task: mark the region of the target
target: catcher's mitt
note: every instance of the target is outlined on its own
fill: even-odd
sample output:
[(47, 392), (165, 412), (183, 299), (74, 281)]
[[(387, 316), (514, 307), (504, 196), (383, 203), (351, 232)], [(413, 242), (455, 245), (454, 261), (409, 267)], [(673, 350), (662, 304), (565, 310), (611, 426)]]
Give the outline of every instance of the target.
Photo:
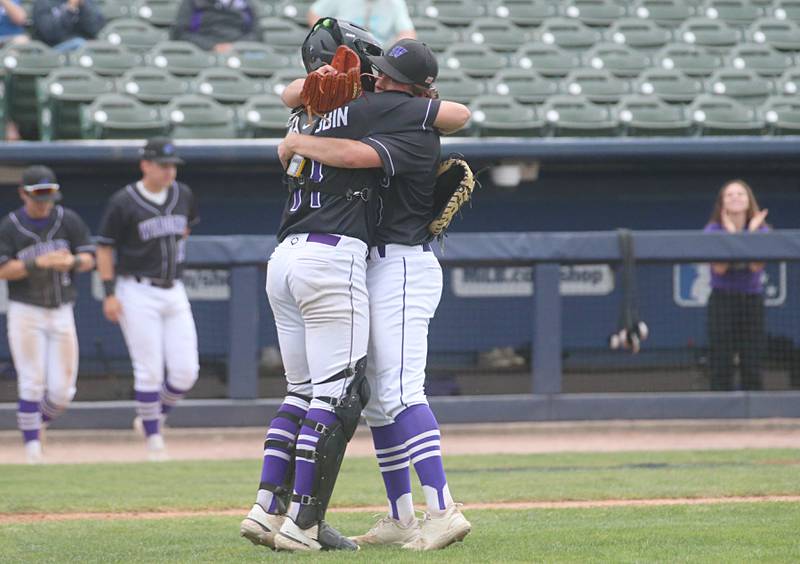
[(435, 236), (440, 236), (447, 228), (458, 211), (470, 198), (474, 189), (475, 183), (474, 175), (467, 162), (457, 157), (451, 157), (440, 163), (437, 174), (434, 196), (434, 218), (428, 226), (429, 232)]
[(305, 80), (301, 94), (301, 100), (309, 115), (322, 115), (345, 104), (361, 95), (362, 90), (361, 79), (361, 62), (357, 54), (351, 48), (341, 44), (337, 49), (331, 64), (337, 72), (323, 75), (315, 71), (308, 74)]

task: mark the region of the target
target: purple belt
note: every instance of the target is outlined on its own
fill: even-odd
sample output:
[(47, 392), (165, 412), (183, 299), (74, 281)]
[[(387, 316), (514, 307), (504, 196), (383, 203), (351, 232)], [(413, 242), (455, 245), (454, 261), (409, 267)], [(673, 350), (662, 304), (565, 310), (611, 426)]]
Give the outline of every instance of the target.
[(322, 233), (310, 233), (307, 237), (306, 242), (313, 242), (336, 247), (342, 238), (337, 235), (328, 234)]
[[(377, 245), (378, 254), (382, 258), (386, 257), (386, 245)], [(428, 242), (422, 244), (423, 252), (432, 252), (432, 248)]]

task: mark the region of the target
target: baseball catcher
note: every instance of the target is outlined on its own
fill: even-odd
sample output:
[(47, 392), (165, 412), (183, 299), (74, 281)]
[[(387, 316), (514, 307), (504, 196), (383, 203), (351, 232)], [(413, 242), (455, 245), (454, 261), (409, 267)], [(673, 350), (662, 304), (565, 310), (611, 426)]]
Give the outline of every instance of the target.
[(475, 180), (472, 170), (466, 161), (457, 156), (453, 156), (441, 162), (438, 169), (434, 195), (434, 218), (428, 226), (429, 233), (437, 237), (442, 237), (455, 215), (470, 198), (475, 186)]

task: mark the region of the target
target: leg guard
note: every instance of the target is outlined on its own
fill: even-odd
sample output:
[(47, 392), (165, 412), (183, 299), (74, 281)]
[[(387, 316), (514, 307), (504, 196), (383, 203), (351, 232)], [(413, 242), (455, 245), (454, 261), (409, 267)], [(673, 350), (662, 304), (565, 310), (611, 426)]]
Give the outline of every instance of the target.
[(337, 419), (335, 423), (329, 426), (307, 419), (305, 423), (321, 434), (314, 451), (298, 451), (297, 456), (312, 457), (315, 461), (315, 476), (312, 496), (293, 495), (291, 500), (300, 504), (299, 512), (295, 523), (302, 529), (306, 529), (323, 520), (334, 488), (347, 445), (356, 430), (360, 418), (361, 412), (369, 399), (370, 392), (365, 373), (366, 357), (362, 357), (356, 364), (354, 369), (346, 369), (344, 377), (354, 376), (343, 398), (319, 397), (315, 399), (328, 402), (333, 407)]

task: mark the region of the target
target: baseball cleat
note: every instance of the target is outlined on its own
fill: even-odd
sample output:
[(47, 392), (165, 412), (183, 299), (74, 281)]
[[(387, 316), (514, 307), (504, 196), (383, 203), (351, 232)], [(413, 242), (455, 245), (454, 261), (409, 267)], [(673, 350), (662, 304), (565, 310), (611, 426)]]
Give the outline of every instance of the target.
[(389, 516), (380, 519), (368, 532), (363, 535), (349, 538), (359, 545), (397, 545), (402, 546), (416, 540), (420, 534), (420, 527), (418, 519), (414, 519), (412, 523), (404, 526), (400, 521)]
[(425, 551), (442, 549), (455, 542), (462, 541), (471, 530), (471, 525), (466, 519), (458, 508), (458, 504), (453, 504), (440, 516), (433, 516), (427, 512), (420, 526), (420, 534), (418, 538), (402, 546), (403, 549)]
[(275, 550), (275, 536), (286, 519), (284, 515), (276, 515), (268, 513), (262, 506), (256, 503), (252, 507), (247, 516), (240, 524), (240, 535), (248, 540), (255, 545), (266, 546)]
[(147, 457), (150, 462), (163, 462), (169, 460), (169, 458), (164, 441), (163, 436), (159, 434), (149, 435), (146, 440), (147, 452)]
[(275, 546), (277, 550), (298, 551), (344, 550), (358, 551), (360, 546), (323, 521), (305, 530), (299, 528), (291, 518), (286, 518), (279, 532), (275, 537)]
[(27, 464), (35, 465), (42, 464), (43, 462), (42, 446), (40, 440), (33, 440), (25, 443), (26, 458)]

